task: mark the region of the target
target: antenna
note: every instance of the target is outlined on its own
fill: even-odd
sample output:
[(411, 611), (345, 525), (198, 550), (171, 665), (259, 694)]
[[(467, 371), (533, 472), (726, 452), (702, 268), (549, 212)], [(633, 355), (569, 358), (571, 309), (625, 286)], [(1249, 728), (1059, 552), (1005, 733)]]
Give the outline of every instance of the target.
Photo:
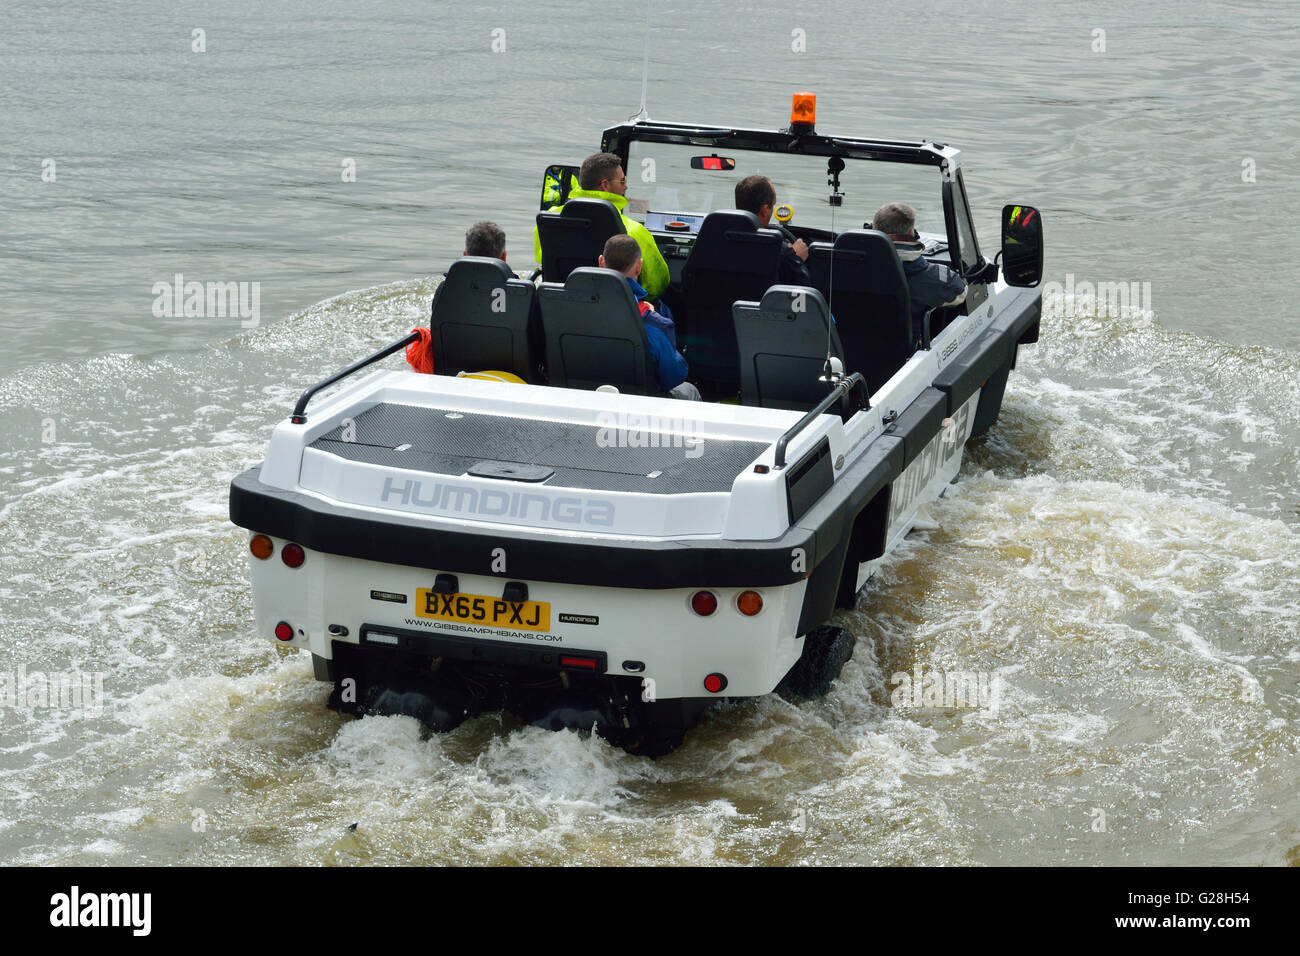
[(650, 119), (647, 109), (648, 52), (648, 46), (650, 27), (650, 14), (649, 3), (644, 5), (645, 13), (645, 27), (643, 35), (643, 68), (641, 98), (639, 111), (629, 118), (628, 122), (637, 122), (646, 121)]
[(828, 199), (830, 207), (830, 228), (832, 244), (828, 274), (828, 317), (826, 358), (823, 380), (833, 383), (838, 380), (832, 360), (833, 301), (834, 286), (833, 282), (835, 257), (834, 244), (836, 239), (835, 228), (835, 210), (844, 201), (840, 189), (839, 174), (845, 167), (843, 159), (834, 155), (828, 162), (828, 185), (832, 186), (832, 192)]
[(833, 307), (833, 295), (834, 289), (833, 280), (835, 256), (834, 250), (835, 230), (835, 211), (836, 205), (831, 204), (830, 227), (832, 245), (830, 259), (827, 296), (828, 300), (828, 310), (826, 356), (822, 380), (833, 385), (838, 378), (833, 365), (832, 344), (832, 331), (834, 322)]

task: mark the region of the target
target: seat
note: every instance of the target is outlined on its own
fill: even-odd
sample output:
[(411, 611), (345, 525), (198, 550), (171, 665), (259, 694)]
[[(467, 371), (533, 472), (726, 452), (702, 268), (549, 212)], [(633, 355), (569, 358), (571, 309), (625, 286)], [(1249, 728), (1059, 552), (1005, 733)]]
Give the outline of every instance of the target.
[(829, 384), (818, 380), (824, 375), (827, 352), (843, 360), (842, 348), (825, 300), (816, 289), (789, 285), (774, 285), (767, 290), (759, 302), (739, 301), (733, 304), (734, 327), (738, 344), (741, 397), (741, 404), (773, 408), (807, 410), (827, 396)]
[(831, 252), (834, 243), (818, 241), (807, 244), (810, 254), (806, 264), (810, 274), (813, 286), (829, 301), (830, 295), (830, 270)]
[(760, 301), (767, 289), (778, 282), (778, 265), (782, 240), (779, 231), (761, 228), (758, 218), (752, 213), (740, 210), (718, 210), (706, 215), (683, 270), (684, 316), (679, 324), (678, 337), (691, 368), (693, 378), (707, 380), (726, 390), (739, 388), (738, 355), (732, 306), (737, 300)]
[(907, 280), (892, 241), (878, 230), (845, 230), (833, 244), (815, 242), (810, 248), (809, 265), (815, 287), (825, 295), (836, 320), (836, 330), (844, 347), (846, 372), (862, 372), (873, 395), (913, 355), (922, 336), (911, 315)]
[(550, 385), (589, 390), (606, 384), (616, 386), (620, 392), (639, 394), (659, 394), (658, 380), (639, 308), (623, 275), (612, 270), (593, 267), (575, 268), (563, 284), (543, 282), (538, 291), (545, 342), (547, 368)]
[(541, 212), (537, 215), (537, 227), (542, 250), (543, 281), (563, 283), (574, 269), (580, 267), (595, 267), (607, 240), (613, 235), (626, 233), (621, 215), (611, 202), (601, 199), (580, 198), (567, 200), (559, 213)]
[(497, 370), (510, 372), (531, 383), (538, 382), (535, 342), (530, 342), (530, 319), (533, 309), (535, 290), (533, 283), (516, 277), (505, 261), (496, 258), (468, 256), (454, 261), (433, 299), (430, 320), (435, 370), (438, 374), (455, 375), (463, 371)]

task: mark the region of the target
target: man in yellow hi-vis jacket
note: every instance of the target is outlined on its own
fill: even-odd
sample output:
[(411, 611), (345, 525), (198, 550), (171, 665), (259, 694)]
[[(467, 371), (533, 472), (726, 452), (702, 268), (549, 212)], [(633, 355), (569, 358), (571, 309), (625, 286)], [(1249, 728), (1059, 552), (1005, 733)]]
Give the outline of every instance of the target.
[[(643, 265), (640, 281), (652, 301), (657, 301), (669, 285), (670, 277), (668, 267), (653, 237), (644, 225), (623, 214), (627, 204), (627, 179), (618, 156), (608, 153), (597, 153), (587, 158), (579, 170), (578, 187), (571, 190), (568, 199), (585, 198), (603, 199), (612, 203), (620, 214), (626, 233), (637, 241), (642, 253)], [(537, 262), (542, 263), (542, 252), (539, 233), (535, 227), (534, 234), (535, 255)], [(554, 206), (549, 212), (558, 212), (563, 206)]]

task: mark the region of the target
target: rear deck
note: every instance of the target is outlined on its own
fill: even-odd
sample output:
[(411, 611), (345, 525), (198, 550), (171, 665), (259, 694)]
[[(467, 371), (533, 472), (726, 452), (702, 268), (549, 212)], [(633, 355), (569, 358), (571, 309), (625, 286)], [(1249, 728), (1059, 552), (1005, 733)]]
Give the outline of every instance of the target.
[(688, 493), (731, 491), (733, 483), (770, 445), (759, 441), (696, 437), (689, 426), (689, 407), (683, 407), (683, 420), (651, 420), (639, 425), (636, 416), (617, 422), (611, 413), (609, 425), (553, 421), (384, 402), (373, 407), (316, 439), (308, 447), (349, 460), (451, 477), (473, 474), (553, 487), (666, 495)]

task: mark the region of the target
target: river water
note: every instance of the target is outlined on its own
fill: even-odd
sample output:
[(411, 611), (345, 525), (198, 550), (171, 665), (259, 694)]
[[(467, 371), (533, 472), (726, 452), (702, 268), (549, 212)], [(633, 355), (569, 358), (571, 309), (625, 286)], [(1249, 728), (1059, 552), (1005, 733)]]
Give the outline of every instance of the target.
[[(104, 708), (7, 707), (0, 719), (0, 860), (23, 863), (781, 863), (1300, 864), (1300, 328), (1292, 307), (1299, 215), (1294, 4), (1004, 4), (819, 5), (814, 16), (785, 5), (654, 4), (647, 106), (655, 119), (783, 126), (794, 89), (817, 91), (820, 130), (903, 138), (930, 136), (962, 147), (983, 245), (993, 246), (1002, 202), (1031, 201), (1044, 212), (1049, 283), (1135, 282), (1150, 291), (1124, 309), (1064, 298), (1046, 310), (1040, 343), (1022, 350), (999, 424), (970, 450), (959, 481), (882, 568), (843, 623), (857, 635), (856, 653), (827, 699), (794, 707), (776, 697), (730, 704), (659, 762), (632, 757), (584, 734), (543, 732), (494, 715), (430, 737), (410, 718), (345, 719), (331, 712), (304, 656), (284, 655), (253, 633), (243, 534), (225, 518), (229, 478), (261, 458), (271, 429), (304, 386), (417, 325), (469, 222), (488, 215), (506, 227), (512, 263), (523, 270), (542, 167), (583, 157), (640, 103), (643, 13), (611, 20), (608, 5), (254, 4), (238, 0), (216, 11), (189, 4), (15, 6), (0, 40), (0, 112), (8, 132), (0, 246), (0, 526), (6, 558), (0, 593), (0, 685), (36, 671), (102, 674)], [(155, 316), (155, 283), (188, 280), (259, 283), (258, 319)], [(997, 697), (974, 707), (913, 707), (896, 695), (900, 675), (936, 672), (992, 675)]]

